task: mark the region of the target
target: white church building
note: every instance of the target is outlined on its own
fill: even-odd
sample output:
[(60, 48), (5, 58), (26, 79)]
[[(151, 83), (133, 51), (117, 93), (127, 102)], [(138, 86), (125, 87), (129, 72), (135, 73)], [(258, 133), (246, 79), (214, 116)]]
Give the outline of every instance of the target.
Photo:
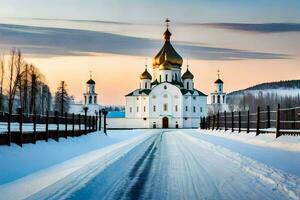
[(90, 78), (86, 83), (86, 91), (83, 93), (84, 101), (83, 103), (74, 103), (70, 105), (69, 113), (70, 112), (76, 114), (80, 114), (84, 115), (85, 113), (85, 108), (87, 111), (87, 115), (89, 115), (93, 116), (97, 114), (101, 108), (101, 107), (98, 103), (98, 95), (96, 92), (96, 84), (91, 75), (90, 74)]
[(173, 47), (170, 40), (171, 38), (171, 33), (168, 28), (163, 35), (164, 39), (164, 44), (162, 48), (153, 59), (153, 76), (149, 73), (146, 66), (145, 71), (140, 76), (139, 87), (130, 93), (126, 95), (125, 116), (127, 128), (199, 128), (200, 118), (207, 115), (207, 95), (198, 90), (194, 86), (194, 76), (188, 66), (185, 72), (182, 75), (182, 66), (183, 60)]

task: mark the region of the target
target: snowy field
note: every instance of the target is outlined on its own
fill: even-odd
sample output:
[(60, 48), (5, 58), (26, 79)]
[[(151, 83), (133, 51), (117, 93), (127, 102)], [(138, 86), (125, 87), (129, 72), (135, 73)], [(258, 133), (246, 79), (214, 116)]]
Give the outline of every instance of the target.
[(256, 137), (252, 134), (215, 132), (198, 130), (157, 130), (109, 131), (108, 137), (99, 132), (76, 138), (61, 139), (59, 143), (52, 141), (47, 143), (42, 141), (35, 144), (25, 144), (23, 148), (16, 146), (0, 146), (0, 199), (156, 199), (273, 199), (300, 199), (300, 144), (299, 137), (293, 137), (283, 136), (277, 139), (271, 134), (266, 134)]

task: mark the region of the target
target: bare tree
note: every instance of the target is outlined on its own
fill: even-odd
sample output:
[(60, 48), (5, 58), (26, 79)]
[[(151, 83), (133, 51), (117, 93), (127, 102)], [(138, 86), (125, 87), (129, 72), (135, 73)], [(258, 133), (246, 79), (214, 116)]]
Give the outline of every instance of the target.
[(5, 67), (4, 58), (2, 55), (0, 58), (0, 74), (1, 72), (0, 77), (0, 110), (3, 110), (4, 107), (3, 103), (4, 105), (4, 95), (3, 91), (4, 85), (3, 86), (4, 82), (4, 78), (5, 70), (4, 65)]
[(63, 81), (62, 81), (55, 94), (55, 108), (58, 112), (59, 110), (61, 115), (65, 114), (64, 113), (64, 112), (68, 112), (71, 100), (72, 100), (72, 96), (69, 95), (67, 90), (67, 86), (65, 82)]

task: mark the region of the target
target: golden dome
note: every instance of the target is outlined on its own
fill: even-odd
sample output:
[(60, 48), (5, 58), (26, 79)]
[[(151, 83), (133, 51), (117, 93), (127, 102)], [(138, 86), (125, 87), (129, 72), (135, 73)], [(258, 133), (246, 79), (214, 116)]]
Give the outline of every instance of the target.
[(190, 72), (188, 68), (187, 68), (186, 72), (182, 75), (182, 79), (193, 79), (194, 77), (194, 75)]
[(182, 57), (178, 54), (171, 44), (170, 39), (170, 38), (172, 34), (168, 29), (168, 27), (163, 36), (164, 36), (165, 42), (162, 48), (154, 58), (152, 63), (154, 68), (159, 66), (166, 61), (175, 67), (181, 68), (183, 61)]
[(171, 70), (172, 69), (172, 65), (167, 61), (166, 60), (159, 66), (159, 70)]
[(151, 74), (147, 71), (147, 67), (144, 72), (140, 75), (140, 79), (150, 79), (151, 81), (152, 77)]

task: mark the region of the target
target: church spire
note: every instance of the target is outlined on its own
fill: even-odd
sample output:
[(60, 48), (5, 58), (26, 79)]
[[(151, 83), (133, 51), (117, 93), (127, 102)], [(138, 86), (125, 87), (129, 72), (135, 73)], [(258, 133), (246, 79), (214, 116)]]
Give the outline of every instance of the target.
[(166, 30), (163, 36), (164, 36), (165, 41), (170, 41), (170, 38), (172, 34), (171, 33), (169, 30), (169, 25), (170, 21), (167, 17), (165, 21), (166, 23)]

